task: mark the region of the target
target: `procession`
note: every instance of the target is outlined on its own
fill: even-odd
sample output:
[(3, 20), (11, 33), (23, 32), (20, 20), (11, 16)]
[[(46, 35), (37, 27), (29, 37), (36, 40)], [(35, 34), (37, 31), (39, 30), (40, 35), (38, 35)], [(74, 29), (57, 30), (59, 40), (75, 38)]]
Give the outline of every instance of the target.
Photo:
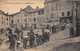
[[(41, 29), (41, 31), (38, 31), (37, 29), (36, 34), (34, 30), (35, 29), (30, 29), (30, 31), (28, 31), (24, 36), (24, 31), (19, 30), (21, 29), (16, 28), (15, 30), (13, 29), (8, 28), (7, 30), (5, 29), (1, 29), (0, 40), (0, 47), (3, 43), (4, 40), (8, 46), (9, 44), (9, 47), (8, 48), (13, 51), (16, 51), (14, 50), (22, 48), (26, 49), (36, 47), (45, 43), (46, 42), (48, 42), (50, 38), (50, 35), (55, 34), (60, 31), (62, 31), (68, 28), (70, 28), (70, 24), (66, 24), (68, 26), (65, 26), (65, 23), (64, 25), (60, 26), (56, 25), (55, 26), (53, 25), (51, 30), (49, 25), (49, 27), (47, 27), (47, 25), (45, 29)], [(72, 36), (74, 34), (71, 33), (70, 35)], [(72, 31), (72, 30), (71, 29), (71, 31)]]

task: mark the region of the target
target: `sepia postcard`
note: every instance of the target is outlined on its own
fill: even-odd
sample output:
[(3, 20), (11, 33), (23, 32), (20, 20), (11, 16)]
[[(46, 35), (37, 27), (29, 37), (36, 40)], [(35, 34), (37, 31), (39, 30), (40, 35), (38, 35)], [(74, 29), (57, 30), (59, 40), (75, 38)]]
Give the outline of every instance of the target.
[(0, 51), (80, 51), (80, 0), (0, 0)]

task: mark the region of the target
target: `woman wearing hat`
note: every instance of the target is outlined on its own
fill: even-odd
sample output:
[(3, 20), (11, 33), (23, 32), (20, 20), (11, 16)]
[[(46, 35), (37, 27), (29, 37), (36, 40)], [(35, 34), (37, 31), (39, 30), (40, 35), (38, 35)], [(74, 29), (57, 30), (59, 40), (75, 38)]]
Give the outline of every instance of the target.
[(12, 33), (12, 30), (9, 31), (9, 37), (8, 35), (10, 44), (9, 48), (11, 51), (15, 51), (15, 45), (17, 37), (16, 35)]

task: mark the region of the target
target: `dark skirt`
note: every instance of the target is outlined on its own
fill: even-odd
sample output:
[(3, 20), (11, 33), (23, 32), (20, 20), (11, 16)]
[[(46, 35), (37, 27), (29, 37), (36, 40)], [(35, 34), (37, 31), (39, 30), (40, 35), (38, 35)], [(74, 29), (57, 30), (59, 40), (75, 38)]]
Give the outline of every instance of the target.
[(10, 42), (9, 50), (10, 48), (11, 50), (15, 49), (15, 42), (11, 41), (13, 42)]

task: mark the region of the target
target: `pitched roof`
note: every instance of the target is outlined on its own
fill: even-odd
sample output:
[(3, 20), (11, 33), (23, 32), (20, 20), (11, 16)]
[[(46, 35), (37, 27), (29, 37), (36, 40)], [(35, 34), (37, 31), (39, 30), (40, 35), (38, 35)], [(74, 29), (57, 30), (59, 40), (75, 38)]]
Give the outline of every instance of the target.
[(4, 11), (0, 10), (0, 14), (5, 14)]
[(16, 12), (18, 13), (11, 14), (8, 16), (14, 16), (20, 13), (21, 12)]
[(37, 12), (43, 10), (44, 10), (44, 8), (40, 8), (38, 9), (34, 9), (28, 12), (31, 13)]
[(30, 11), (34, 9), (32, 7), (28, 5), (27, 7), (21, 10), (22, 11)]
[(21, 13), (23, 11), (28, 12), (34, 9), (32, 7), (28, 5), (26, 8), (22, 9), (18, 12), (13, 14), (10, 14), (10, 16), (14, 16)]
[(0, 10), (0, 14), (7, 16), (9, 15), (4, 12), (5, 11)]
[(34, 9), (30, 6), (28, 5), (26, 8), (22, 9), (18, 12), (13, 14), (10, 14), (10, 16), (13, 16), (19, 14), (23, 11), (27, 12), (28, 13), (32, 13), (37, 12), (43, 10), (44, 10), (44, 8), (40, 8)]

